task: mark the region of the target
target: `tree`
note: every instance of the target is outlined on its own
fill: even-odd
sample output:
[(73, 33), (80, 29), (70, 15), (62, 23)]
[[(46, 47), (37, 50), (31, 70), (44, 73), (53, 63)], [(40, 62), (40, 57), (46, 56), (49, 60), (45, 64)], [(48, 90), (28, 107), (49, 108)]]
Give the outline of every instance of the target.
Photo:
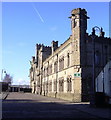
[(13, 77), (11, 76), (9, 76), (11, 75), (6, 73), (4, 77), (3, 82), (5, 82), (9, 84), (10, 86), (12, 83)]

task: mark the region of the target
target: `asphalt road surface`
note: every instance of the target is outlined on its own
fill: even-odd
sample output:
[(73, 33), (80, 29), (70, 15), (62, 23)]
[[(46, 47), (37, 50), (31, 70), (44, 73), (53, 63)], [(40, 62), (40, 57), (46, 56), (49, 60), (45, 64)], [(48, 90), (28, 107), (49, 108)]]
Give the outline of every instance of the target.
[(75, 119), (88, 119), (92, 120), (99, 119), (101, 120), (102, 118), (87, 112), (87, 111), (82, 110), (86, 108), (89, 106), (89, 103), (72, 103), (68, 101), (52, 98), (47, 97), (33, 94), (29, 93), (10, 93), (6, 100), (3, 101), (2, 108), (2, 118), (5, 119), (40, 119), (54, 120), (55, 119), (59, 120), (66, 119), (66, 120), (70, 119), (74, 120)]

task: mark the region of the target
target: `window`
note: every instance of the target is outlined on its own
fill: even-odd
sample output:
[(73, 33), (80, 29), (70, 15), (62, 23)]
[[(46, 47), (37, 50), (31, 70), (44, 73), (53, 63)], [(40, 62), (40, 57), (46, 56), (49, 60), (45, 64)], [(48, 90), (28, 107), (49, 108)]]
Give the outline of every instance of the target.
[(52, 72), (52, 65), (53, 64), (49, 65), (49, 72), (48, 70), (49, 74), (49, 76)]
[(95, 56), (95, 63), (96, 65), (100, 65), (100, 52), (97, 50), (96, 49)]
[(59, 70), (62, 70), (64, 67), (64, 57), (63, 57), (59, 59)]
[(105, 64), (107, 64), (108, 60), (108, 46), (107, 45), (103, 46), (105, 47)]
[(58, 82), (54, 81), (54, 91), (57, 91), (57, 83)]
[(43, 88), (42, 86), (44, 92), (45, 90), (45, 83), (43, 83)]
[(45, 67), (43, 70), (43, 75), (45, 78)]
[(49, 85), (49, 90), (51, 93), (52, 89), (52, 82), (50, 82)]
[(45, 91), (47, 91), (47, 82), (45, 82)]
[(67, 78), (67, 91), (70, 92), (72, 91), (72, 83), (71, 78)]
[(70, 57), (68, 52), (67, 57), (67, 65), (69, 68), (70, 62)]
[(62, 79), (60, 80), (59, 81), (59, 91), (62, 92), (64, 91), (64, 80)]
[(57, 60), (54, 64), (54, 72), (57, 72), (58, 70), (58, 64)]
[(46, 83), (46, 90), (48, 93), (48, 83)]
[(48, 76), (48, 66), (46, 69), (46, 76)]
[(75, 28), (77, 25), (77, 21), (76, 23), (75, 19), (72, 19), (71, 24), (72, 24), (72, 28)]
[(44, 73), (45, 71), (45, 78), (47, 75), (47, 69), (46, 67)]
[(74, 29), (77, 25), (77, 21), (74, 20)]

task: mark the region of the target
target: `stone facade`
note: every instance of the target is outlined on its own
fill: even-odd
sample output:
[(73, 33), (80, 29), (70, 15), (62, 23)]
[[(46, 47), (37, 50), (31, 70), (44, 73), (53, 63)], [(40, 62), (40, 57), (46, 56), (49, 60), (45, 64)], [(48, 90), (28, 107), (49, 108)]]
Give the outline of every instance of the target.
[(72, 34), (64, 43), (59, 46), (58, 45), (58, 41), (52, 41), (51, 46), (45, 46), (40, 44), (36, 44), (36, 55), (32, 57), (32, 59), (30, 63), (31, 64), (30, 73), (30, 83), (32, 90), (33, 93), (48, 96), (59, 98), (75, 102), (88, 101), (89, 99), (89, 94), (91, 86), (91, 82), (93, 74), (92, 72), (93, 58), (93, 46), (92, 35), (95, 39), (95, 67), (96, 67), (95, 71), (96, 75), (94, 76), (98, 76), (98, 75), (102, 69), (107, 63), (111, 57), (111, 45), (111, 39), (109, 38), (104, 37), (104, 33), (102, 29), (100, 31), (100, 36), (95, 35), (95, 31), (93, 28), (93, 31), (91, 35), (90, 35), (86, 32), (87, 28), (87, 19), (90, 19), (89, 18), (85, 9), (78, 8), (73, 10), (72, 9), (70, 20), (71, 18), (71, 24)]

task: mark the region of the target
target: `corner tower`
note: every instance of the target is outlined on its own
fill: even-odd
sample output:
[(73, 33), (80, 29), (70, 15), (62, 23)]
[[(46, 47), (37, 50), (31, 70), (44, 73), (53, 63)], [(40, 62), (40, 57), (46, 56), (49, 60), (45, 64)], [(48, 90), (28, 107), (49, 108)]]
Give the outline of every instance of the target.
[(79, 39), (80, 37), (81, 32), (80, 34), (81, 31), (83, 35), (84, 33), (85, 35), (87, 28), (87, 19), (89, 19), (89, 17), (87, 17), (87, 13), (85, 9), (78, 8), (71, 11), (71, 18), (70, 16), (71, 20), (71, 27), (73, 38), (74, 39)]
[(85, 9), (78, 8), (71, 11), (71, 18), (70, 16), (71, 22), (71, 27), (72, 33), (71, 42), (72, 40), (71, 44), (72, 50), (71, 48), (72, 52), (72, 58), (71, 63), (74, 67), (74, 80), (73, 84), (74, 92), (75, 98), (74, 96), (74, 101), (80, 101), (81, 103), (82, 99), (82, 96), (83, 92), (82, 88), (83, 84), (83, 68), (86, 62), (85, 60), (86, 58), (86, 40), (87, 32), (86, 34), (87, 26), (87, 19), (90, 17), (87, 17), (87, 13)]
[(85, 9), (78, 8), (71, 11), (71, 17), (68, 17), (71, 19), (71, 23), (72, 37), (72, 49), (74, 53), (74, 58), (76, 59), (73, 59), (73, 64), (78, 65), (82, 64), (81, 63), (80, 57), (80, 53), (83, 53), (85, 50), (85, 42), (86, 38), (85, 40), (86, 35), (87, 25), (87, 19), (89, 19), (89, 17), (87, 17), (87, 13)]

